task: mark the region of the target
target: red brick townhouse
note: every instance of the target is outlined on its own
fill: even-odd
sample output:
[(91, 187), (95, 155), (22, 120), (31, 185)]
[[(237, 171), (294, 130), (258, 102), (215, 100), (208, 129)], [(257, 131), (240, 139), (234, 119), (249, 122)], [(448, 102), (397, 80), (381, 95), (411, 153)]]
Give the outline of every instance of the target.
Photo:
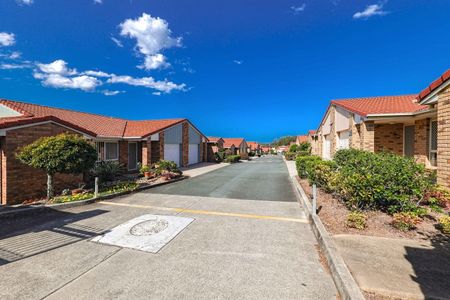
[(296, 139), (295, 144), (298, 145), (299, 145), (305, 142), (308, 142), (308, 136), (306, 135), (300, 135), (296, 137)]
[(417, 95), (404, 95), (400, 96), (391, 96), (332, 100), (318, 130), (319, 152), (323, 158), (330, 159), (338, 149), (353, 148), (376, 152), (389, 151), (399, 155), (411, 156), (430, 167), (436, 166), (436, 156), (434, 155), (435, 135), (434, 109), (420, 104), (416, 100)]
[(207, 151), (207, 161), (210, 162), (215, 162), (215, 153), (216, 153), (223, 150), (224, 141), (222, 138), (218, 137), (208, 137), (208, 141), (207, 146), (208, 144)]
[(248, 143), (247, 141), (248, 151), (249, 152), (254, 151), (252, 152), (259, 153), (260, 151), (261, 147), (259, 143), (253, 141), (249, 141)]
[(223, 138), (224, 142), (224, 149), (229, 149), (233, 155), (234, 154), (240, 155), (243, 157), (247, 156), (247, 151), (248, 147), (247, 143), (244, 138)]
[[(39, 197), (45, 194), (46, 176), (42, 171), (31, 168), (19, 162), (15, 157), (18, 148), (31, 143), (40, 137), (56, 135), (65, 132), (79, 134), (94, 143), (98, 151), (99, 160), (120, 161), (129, 172), (137, 172), (138, 163), (148, 165), (162, 159), (175, 161), (179, 166), (185, 166), (206, 160), (206, 147), (207, 139), (188, 119), (152, 120), (134, 121), (32, 104), (2, 99), (0, 103), (0, 109), (1, 193), (1, 204), (10, 204), (19, 203), (27, 199)], [(55, 184), (56, 192), (83, 181), (80, 176), (57, 174), (55, 178)]]

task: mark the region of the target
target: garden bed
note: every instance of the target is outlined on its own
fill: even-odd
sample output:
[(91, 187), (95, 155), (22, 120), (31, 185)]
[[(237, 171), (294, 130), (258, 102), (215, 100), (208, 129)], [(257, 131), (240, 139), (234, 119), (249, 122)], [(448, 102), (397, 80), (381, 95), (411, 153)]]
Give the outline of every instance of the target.
[[(367, 219), (366, 228), (361, 230), (355, 228), (351, 228), (346, 225), (347, 221), (347, 216), (350, 211), (337, 197), (318, 188), (317, 191), (317, 199), (318, 215), (329, 233), (334, 234), (353, 234), (393, 238), (405, 238), (417, 240), (421, 240), (428, 239), (443, 235), (436, 227), (438, 214), (431, 212), (425, 217), (421, 223), (417, 224), (417, 229), (408, 231), (402, 231), (395, 228), (391, 225), (392, 218), (389, 214), (379, 211), (371, 211), (365, 212)], [(307, 180), (298, 178), (298, 181), (309, 198), (312, 198), (312, 189)]]

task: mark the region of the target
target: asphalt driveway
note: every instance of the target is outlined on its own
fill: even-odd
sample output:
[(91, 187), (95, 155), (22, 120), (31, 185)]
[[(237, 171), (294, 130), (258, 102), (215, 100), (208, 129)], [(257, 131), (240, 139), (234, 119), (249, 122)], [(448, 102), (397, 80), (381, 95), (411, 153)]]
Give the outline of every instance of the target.
[[(317, 243), (302, 211), (297, 202), (293, 202), (293, 194), (287, 176), (287, 170), (281, 160), (265, 158), (259, 162), (236, 164), (207, 174), (171, 186), (175, 194), (168, 194), (169, 186), (146, 193), (142, 192), (90, 205), (18, 219), (0, 220), (0, 299), (8, 299), (254, 299), (336, 299), (336, 290), (330, 276), (322, 267), (315, 247)], [(167, 215), (194, 218), (193, 222), (155, 254), (136, 250), (92, 242), (93, 237), (109, 232), (113, 228), (143, 214)], [(228, 191), (219, 187), (213, 189), (189, 188), (185, 184), (208, 186), (204, 181), (212, 182), (208, 177), (222, 177), (224, 186), (235, 178), (225, 176), (239, 170), (248, 177), (259, 176), (264, 179), (263, 169), (276, 178), (285, 191), (265, 180), (261, 182), (246, 178), (246, 184), (241, 186), (237, 183), (228, 185), (254, 191)], [(249, 195), (250, 201), (232, 198), (236, 195)], [(225, 197), (210, 197), (219, 190)], [(192, 195), (194, 190), (202, 195)]]
[(240, 199), (251, 200), (284, 201), (289, 202), (296, 202), (296, 197), (292, 186), (290, 182), (285, 164), (280, 156), (265, 156), (267, 157), (256, 158), (249, 162), (232, 164), (228, 167), (220, 169), (210, 173), (204, 174), (186, 181), (179, 182), (175, 184), (163, 186), (153, 189), (147, 191), (147, 193), (162, 194), (185, 195), (208, 197)]

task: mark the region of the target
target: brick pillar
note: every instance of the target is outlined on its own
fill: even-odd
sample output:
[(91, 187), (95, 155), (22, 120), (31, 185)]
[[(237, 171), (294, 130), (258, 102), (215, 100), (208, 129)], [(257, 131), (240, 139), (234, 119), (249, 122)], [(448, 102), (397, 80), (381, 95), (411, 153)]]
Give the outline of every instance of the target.
[(160, 132), (159, 135), (159, 146), (160, 156), (160, 160), (164, 160), (164, 132)]
[(361, 140), (361, 149), (367, 151), (374, 152), (375, 148), (374, 147), (374, 133), (375, 129), (374, 122), (370, 122), (366, 121), (368, 122), (363, 122), (360, 124)]
[(438, 183), (450, 189), (450, 120), (450, 87), (449, 86), (438, 95), (439, 98), (437, 108), (438, 108), (437, 117), (438, 124), (437, 145), (437, 179)]
[(127, 170), (128, 168), (128, 142), (126, 141), (119, 141), (119, 161)]
[(7, 203), (7, 174), (6, 161), (7, 161), (5, 152), (6, 146), (6, 141), (5, 137), (1, 137), (0, 140), (0, 160), (1, 166), (0, 170), (1, 182), (1, 204), (6, 205)]
[(151, 139), (149, 139), (147, 140), (142, 142), (142, 165), (146, 165), (150, 166), (151, 164)]
[(199, 145), (199, 152), (200, 162), (203, 162), (204, 160), (204, 143), (201, 141)]
[(189, 124), (186, 122), (185, 121), (182, 125), (182, 160), (181, 164), (184, 168), (185, 167), (188, 165), (189, 161)]
[(359, 125), (356, 124), (354, 120), (355, 115), (351, 113), (350, 118), (350, 125), (351, 135), (349, 143), (350, 144), (350, 148), (359, 149), (361, 148), (360, 134), (359, 129)]
[(337, 149), (337, 138), (336, 125), (335, 127), (336, 119), (335, 114), (336, 109), (334, 105), (330, 107), (330, 118), (331, 122), (330, 123), (331, 127), (330, 131), (331, 141), (331, 148), (330, 155), (331, 153), (331, 158), (333, 157)]
[(429, 119), (423, 119), (415, 121), (414, 152), (414, 157), (417, 162), (427, 165), (428, 163), (429, 136), (428, 134), (429, 130)]

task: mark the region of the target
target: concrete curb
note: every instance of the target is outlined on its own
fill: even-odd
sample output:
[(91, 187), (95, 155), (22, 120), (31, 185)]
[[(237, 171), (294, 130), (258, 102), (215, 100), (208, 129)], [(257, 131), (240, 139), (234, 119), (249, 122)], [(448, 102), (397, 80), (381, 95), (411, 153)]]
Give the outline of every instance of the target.
[(298, 176), (292, 176), (291, 178), (299, 197), (300, 203), (303, 207), (306, 215), (310, 221), (311, 227), (321, 248), (325, 255), (330, 269), (333, 280), (341, 296), (344, 299), (364, 300), (365, 299), (359, 287), (350, 272), (341, 256), (338, 252), (336, 245), (326, 230), (323, 224), (318, 216), (311, 213), (311, 205), (307, 196), (297, 180)]
[(66, 209), (76, 207), (87, 205), (101, 201), (145, 190), (165, 185), (183, 180), (190, 177), (182, 176), (184, 177), (177, 178), (170, 181), (160, 183), (152, 185), (142, 186), (132, 191), (125, 191), (102, 196), (95, 198), (88, 199), (84, 200), (62, 203), (42, 205), (31, 206), (22, 208), (20, 207), (6, 211), (0, 213), (0, 219), (5, 218), (23, 217), (22, 216), (32, 215), (46, 211), (57, 211)]

